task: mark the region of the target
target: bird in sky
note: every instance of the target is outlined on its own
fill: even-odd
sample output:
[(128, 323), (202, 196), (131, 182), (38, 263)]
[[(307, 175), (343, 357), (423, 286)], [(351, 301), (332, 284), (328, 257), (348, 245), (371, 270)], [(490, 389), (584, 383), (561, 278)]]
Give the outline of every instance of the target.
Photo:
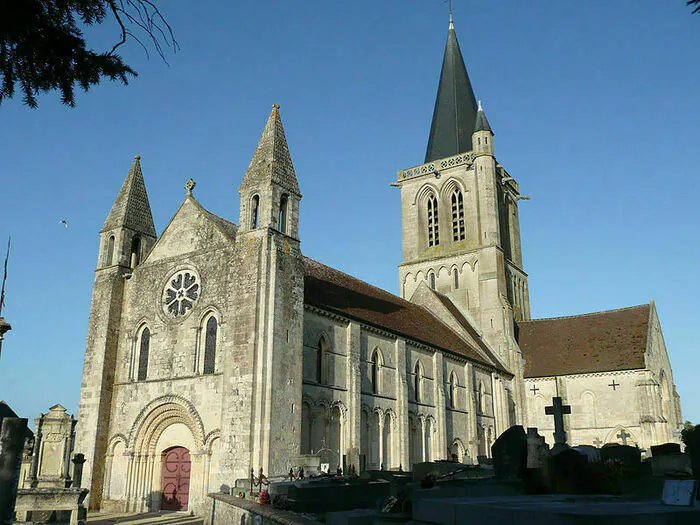
[(66, 227), (64, 228), (68, 228), (68, 223), (66, 219), (62, 219), (61, 221), (60, 219), (60, 223), (64, 225)]

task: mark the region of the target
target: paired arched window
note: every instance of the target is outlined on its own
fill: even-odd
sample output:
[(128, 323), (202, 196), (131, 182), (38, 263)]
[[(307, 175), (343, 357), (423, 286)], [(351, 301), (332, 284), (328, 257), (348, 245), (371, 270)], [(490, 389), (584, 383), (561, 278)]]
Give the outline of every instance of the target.
[(115, 243), (115, 236), (113, 235), (109, 237), (107, 245), (107, 251), (105, 265), (108, 266), (113, 264), (114, 251)]
[(449, 396), (450, 408), (457, 408), (458, 400), (457, 401), (458, 385), (458, 380), (456, 375), (454, 371), (450, 374), (449, 383)]
[(251, 200), (251, 207), (250, 226), (253, 230), (258, 227), (259, 215), (259, 205), (260, 199), (258, 195), (254, 195)]
[(423, 372), (422, 367), (420, 361), (417, 361), (414, 368), (414, 393), (416, 402), (420, 402), (422, 399), (422, 386)]
[(278, 219), (279, 227), (279, 232), (287, 234), (287, 227), (288, 205), (288, 195), (283, 195), (280, 200), (279, 215)]
[(327, 381), (326, 366), (328, 347), (325, 337), (321, 337), (318, 344), (316, 363), (316, 381), (320, 384), (326, 384)]
[(372, 355), (370, 365), (370, 375), (372, 390), (373, 394), (378, 394), (380, 390), (381, 374), (382, 359), (380, 354), (379, 349), (375, 349)]
[(204, 337), (204, 355), (203, 374), (211, 374), (215, 372), (216, 364), (216, 353), (217, 341), (218, 323), (216, 317), (212, 315), (207, 320), (204, 328), (205, 332)]
[(452, 225), (453, 241), (459, 241), (465, 239), (464, 207), (463, 198), (463, 194), (459, 189), (455, 189), (451, 196)]
[(148, 327), (144, 327), (141, 331), (138, 338), (138, 348), (139, 352), (137, 376), (137, 380), (140, 381), (146, 380), (148, 373), (149, 356), (150, 346), (150, 331)]
[(141, 250), (141, 239), (138, 235), (133, 237), (131, 245), (131, 254), (130, 256), (131, 268), (135, 268), (140, 262)]
[(434, 246), (439, 244), (439, 231), (438, 202), (435, 196), (431, 194), (427, 199), (427, 222), (428, 244), (430, 246)]

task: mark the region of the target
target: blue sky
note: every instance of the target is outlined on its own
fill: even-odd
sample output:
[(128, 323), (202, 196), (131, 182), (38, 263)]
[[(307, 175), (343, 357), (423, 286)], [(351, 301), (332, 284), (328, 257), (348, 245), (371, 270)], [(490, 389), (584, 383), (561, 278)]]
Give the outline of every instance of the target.
[[(123, 56), (141, 75), (127, 87), (111, 82), (77, 95), (77, 109), (64, 108), (54, 94), (40, 97), (38, 110), (27, 109), (18, 98), (0, 106), (0, 157), (3, 161), (0, 201), (0, 247), (10, 233), (13, 239), (4, 316), (14, 327), (6, 337), (0, 362), (0, 393), (22, 416), (34, 418), (58, 401), (76, 413), (99, 231), (135, 155), (140, 154), (156, 225), (160, 233), (184, 197), (183, 185), (190, 176), (197, 181), (196, 196), (207, 209), (238, 222), (238, 187), (273, 103), (279, 104), (303, 196), (300, 229), (303, 253), (396, 293), (401, 252), (399, 192), (388, 184), (404, 169), (423, 161), (447, 29), (447, 7), (441, 0), (269, 1), (222, 2), (174, 0), (160, 3), (182, 47), (165, 65), (133, 43), (123, 47)], [(455, 25), (472, 82), (494, 130), (497, 157), (533, 199), (520, 204), (524, 265), (529, 275), (533, 318), (568, 315), (656, 301), (686, 418), (700, 423), (696, 302), (700, 288), (695, 272), (700, 253), (697, 230), (700, 214), (693, 192), (699, 158), (700, 16), (691, 15), (683, 0), (590, 0), (583, 2), (454, 0)], [(108, 50), (117, 38), (116, 28), (110, 25), (89, 30), (91, 44)]]

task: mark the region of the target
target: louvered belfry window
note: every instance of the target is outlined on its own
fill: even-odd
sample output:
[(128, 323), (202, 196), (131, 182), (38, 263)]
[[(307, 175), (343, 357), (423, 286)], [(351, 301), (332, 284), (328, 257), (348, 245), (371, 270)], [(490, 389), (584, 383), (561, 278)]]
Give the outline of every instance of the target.
[(465, 238), (464, 208), (463, 201), (463, 193), (459, 190), (455, 190), (452, 194), (451, 199), (452, 220), (453, 240), (454, 242), (466, 239)]
[(434, 246), (439, 244), (438, 205), (437, 200), (434, 195), (429, 195), (427, 202), (427, 218), (428, 240), (428, 246)]

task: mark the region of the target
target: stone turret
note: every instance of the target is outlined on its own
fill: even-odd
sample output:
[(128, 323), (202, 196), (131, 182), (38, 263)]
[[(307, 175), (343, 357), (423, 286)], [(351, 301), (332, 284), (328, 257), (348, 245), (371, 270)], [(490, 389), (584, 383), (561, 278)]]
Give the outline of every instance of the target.
[(155, 242), (156, 238), (156, 233), (139, 158), (138, 154), (119, 192), (100, 232), (101, 241), (100, 254), (97, 267), (103, 268), (115, 265), (133, 269), (143, 259)]

